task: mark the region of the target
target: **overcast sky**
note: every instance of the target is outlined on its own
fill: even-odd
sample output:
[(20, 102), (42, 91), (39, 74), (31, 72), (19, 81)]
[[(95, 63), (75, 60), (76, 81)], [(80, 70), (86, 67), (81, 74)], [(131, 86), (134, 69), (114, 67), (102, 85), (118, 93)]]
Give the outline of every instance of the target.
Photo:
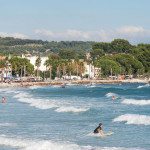
[(128, 40), (133, 43), (150, 43), (150, 0), (0, 0), (0, 36), (9, 36), (21, 38), (39, 39), (53, 41), (68, 40), (97, 41), (102, 41), (107, 42), (112, 40), (115, 38), (124, 38)]

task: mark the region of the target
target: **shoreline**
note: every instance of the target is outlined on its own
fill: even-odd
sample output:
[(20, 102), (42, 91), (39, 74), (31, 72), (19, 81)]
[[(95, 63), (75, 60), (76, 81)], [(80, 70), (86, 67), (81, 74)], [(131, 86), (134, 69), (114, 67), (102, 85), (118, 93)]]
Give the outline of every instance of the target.
[(50, 81), (36, 82), (24, 82), (20, 83), (19, 81), (19, 83), (15, 82), (11, 83), (0, 83), (0, 88), (7, 87), (23, 87), (38, 86), (46, 86), (61, 85), (65, 83), (66, 84), (75, 84), (79, 85), (90, 84), (114, 84), (129, 83), (143, 83), (147, 84), (150, 83), (150, 80), (136, 79), (128, 79), (126, 80), (85, 80), (67, 81), (63, 80), (59, 81), (54, 80)]

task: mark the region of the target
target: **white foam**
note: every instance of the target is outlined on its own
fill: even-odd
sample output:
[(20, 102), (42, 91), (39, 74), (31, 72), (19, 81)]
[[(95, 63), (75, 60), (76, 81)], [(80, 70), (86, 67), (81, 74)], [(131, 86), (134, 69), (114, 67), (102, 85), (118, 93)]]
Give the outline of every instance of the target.
[(60, 100), (58, 101), (59, 100), (54, 100), (42, 99), (36, 98), (36, 99), (32, 97), (33, 96), (29, 94), (24, 92), (24, 93), (22, 92), (20, 93), (15, 95), (14, 97), (17, 98), (18, 101), (29, 104), (29, 106), (35, 107), (39, 109), (49, 109), (54, 108), (56, 112), (71, 112), (76, 113), (83, 112), (88, 110), (88, 108), (83, 108), (85, 107), (79, 108), (81, 107), (76, 107), (76, 102), (74, 105), (73, 100), (71, 101)]
[(105, 95), (107, 98), (114, 96), (117, 97), (117, 94), (110, 92)]
[(36, 99), (32, 98), (32, 96), (27, 93), (20, 93), (16, 95), (13, 97), (17, 98), (17, 100), (24, 103), (28, 103), (30, 106), (35, 107), (41, 109), (48, 109), (56, 107), (58, 107), (56, 103), (57, 102), (50, 100), (52, 101), (46, 100), (45, 100), (37, 98)]
[(59, 108), (58, 108), (54, 111), (61, 112), (76, 112), (74, 113), (84, 112), (88, 110), (88, 108), (82, 108), (68, 107), (61, 107)]
[(142, 106), (146, 105), (150, 105), (150, 100), (141, 100), (129, 99), (125, 99), (121, 102), (124, 104), (131, 105), (138, 105)]
[(103, 134), (105, 135), (102, 135), (98, 133), (97, 134), (93, 133), (89, 133), (88, 136), (96, 137), (100, 137), (103, 138), (111, 135), (115, 133), (113, 132), (109, 131), (111, 132), (105, 133)]
[(29, 89), (33, 89), (34, 90), (35, 89), (42, 88), (42, 86), (33, 85), (35, 86), (30, 86)]
[(118, 117), (113, 120), (115, 122), (126, 122), (126, 124), (130, 124), (141, 125), (150, 125), (150, 116), (135, 114), (124, 114), (126, 115), (122, 115)]
[(4, 93), (2, 94), (7, 93), (5, 94), (9, 93), (12, 93), (17, 94), (18, 92), (16, 89), (12, 88), (2, 88), (4, 89), (0, 89), (0, 92)]
[(0, 123), (0, 127), (12, 127), (16, 126), (16, 123)]
[(136, 88), (145, 88), (150, 86), (150, 84), (147, 84), (139, 86)]
[(18, 138), (9, 138), (5, 136), (0, 136), (0, 145), (11, 146), (9, 147), (19, 148), (21, 150), (140, 150), (136, 148), (131, 148), (115, 147), (100, 147), (84, 146), (80, 146), (76, 144), (67, 142), (55, 142), (48, 140), (29, 140)]
[(100, 136), (99, 134), (96, 134), (92, 132), (88, 134), (86, 135), (88, 136), (97, 137), (101, 137)]

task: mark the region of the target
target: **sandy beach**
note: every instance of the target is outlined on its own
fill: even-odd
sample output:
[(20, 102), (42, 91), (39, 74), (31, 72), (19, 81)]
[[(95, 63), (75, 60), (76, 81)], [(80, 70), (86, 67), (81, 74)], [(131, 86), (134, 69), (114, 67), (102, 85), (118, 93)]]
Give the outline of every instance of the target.
[(126, 80), (74, 80), (70, 81), (60, 80), (55, 81), (57, 80), (48, 81), (40, 82), (26, 82), (20, 83), (20, 82), (4, 83), (0, 83), (0, 88), (7, 87), (21, 87), (36, 86), (41, 86), (56, 85), (61, 85), (65, 83), (68, 84), (111, 84), (126, 83), (143, 83), (148, 84), (150, 81), (150, 80), (138, 79), (128, 79)]

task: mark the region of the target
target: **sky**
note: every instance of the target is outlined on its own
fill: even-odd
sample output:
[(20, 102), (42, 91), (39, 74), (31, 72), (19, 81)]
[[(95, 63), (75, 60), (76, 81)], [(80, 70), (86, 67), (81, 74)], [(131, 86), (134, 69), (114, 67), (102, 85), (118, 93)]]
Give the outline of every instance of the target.
[(150, 0), (23, 0), (0, 0), (0, 36), (3, 37), (11, 36), (12, 37), (26, 39), (39, 39), (51, 41), (88, 41), (109, 42), (116, 38), (123, 38), (128, 40), (132, 43), (150, 43)]

